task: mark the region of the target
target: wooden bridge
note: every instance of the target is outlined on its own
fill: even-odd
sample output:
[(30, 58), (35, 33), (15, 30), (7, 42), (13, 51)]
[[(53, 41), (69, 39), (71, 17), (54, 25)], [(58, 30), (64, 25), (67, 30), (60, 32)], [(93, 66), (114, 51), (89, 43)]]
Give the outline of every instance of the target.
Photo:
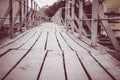
[(64, 26), (60, 26), (54, 23), (48, 22), (40, 25), (21, 34), (13, 39), (11, 39), (7, 41), (0, 46), (0, 79), (3, 80), (54, 80), (119, 80), (120, 78), (120, 61), (117, 60), (113, 57), (107, 53), (108, 48), (101, 46), (103, 45), (97, 44), (99, 46), (96, 48), (91, 47), (89, 39), (83, 36), (82, 35), (83, 39), (81, 40), (80, 41), (77, 37), (77, 33), (72, 34), (68, 32), (66, 32), (66, 30)]
[[(108, 22), (108, 20), (119, 20), (119, 17), (113, 18), (106, 18), (101, 6), (99, 0), (95, 0), (91, 3), (92, 7), (92, 11), (91, 12), (92, 14), (89, 19), (83, 7), (87, 6), (85, 4), (85, 0), (65, 0), (65, 6), (60, 8), (52, 18), (50, 18), (44, 14), (45, 9), (40, 9), (38, 5), (32, 0), (30, 0), (31, 7), (28, 6), (29, 2), (28, 0), (6, 0), (2, 2), (9, 8), (6, 10), (4, 10), (4, 15), (0, 19), (0, 36), (2, 32), (9, 34), (10, 38), (6, 37), (0, 40), (0, 80), (120, 80), (120, 48), (119, 41), (116, 36)], [(98, 26), (103, 27), (110, 41), (113, 49), (111, 49), (98, 43), (100, 41), (98, 36), (102, 36), (101, 31)], [(6, 1), (11, 1), (8, 6)], [(76, 13), (76, 8), (80, 12)], [(15, 5), (20, 5), (15, 8), (14, 10)], [(114, 55), (118, 55), (115, 58)], [(0, 0), (0, 4), (3, 5), (1, 2)], [(1, 7), (0, 8), (2, 11)]]

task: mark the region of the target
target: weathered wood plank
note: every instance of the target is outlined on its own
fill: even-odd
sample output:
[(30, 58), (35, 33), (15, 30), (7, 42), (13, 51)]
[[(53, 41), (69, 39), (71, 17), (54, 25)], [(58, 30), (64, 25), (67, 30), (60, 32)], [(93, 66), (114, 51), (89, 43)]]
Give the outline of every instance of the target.
[(77, 51), (82, 52), (80, 51), (84, 52), (88, 52), (87, 51), (74, 42), (66, 33), (61, 33), (63, 37), (71, 48)]
[(11, 51), (7, 54), (4, 56), (0, 58), (0, 80), (2, 80), (2, 79), (11, 69), (20, 59), (27, 51), (28, 50), (13, 50)]
[[(87, 53), (83, 53), (79, 52), (81, 53), (78, 52), (78, 56), (79, 56), (82, 62), (85, 67), (91, 78), (91, 79), (96, 80), (114, 80), (99, 66), (99, 64)], [(91, 67), (90, 68), (90, 66), (91, 66)]]
[(24, 44), (30, 39), (31, 39), (31, 37), (36, 33), (34, 32), (29, 34), (28, 34), (21, 38), (15, 42), (11, 44), (7, 45), (7, 46), (0, 49), (0, 55), (7, 51), (7, 50), (12, 49), (16, 49), (23, 45)]
[(64, 38), (63, 40), (59, 32), (57, 32), (56, 35), (60, 45), (62, 50), (65, 51), (72, 51), (64, 40)]
[(30, 40), (25, 43), (27, 44), (25, 44), (21, 47), (18, 49), (28, 49), (34, 44), (41, 34), (40, 32), (37, 32)]
[(66, 51), (64, 52), (65, 62), (67, 75), (67, 79), (70, 80), (89, 80), (84, 70), (77, 57), (75, 52), (74, 51), (70, 51), (68, 52)]
[(29, 53), (18, 65), (5, 79), (6, 80), (36, 80), (41, 66), (46, 53), (46, 51), (38, 50), (33, 50), (30, 52)]
[(46, 45), (44, 44), (46, 44), (46, 40), (48, 35), (47, 32), (42, 32), (42, 33), (39, 39), (36, 43), (34, 47), (32, 48), (35, 49), (40, 50), (44, 50)]
[(55, 36), (55, 32), (49, 32), (48, 36), (47, 45), (47, 50), (53, 50), (60, 51), (60, 50), (57, 40)]
[(39, 80), (49, 80), (47, 79), (52, 80), (65, 80), (65, 77), (63, 65), (62, 53), (60, 52), (49, 51), (44, 64), (43, 69), (41, 73), (40, 78)]

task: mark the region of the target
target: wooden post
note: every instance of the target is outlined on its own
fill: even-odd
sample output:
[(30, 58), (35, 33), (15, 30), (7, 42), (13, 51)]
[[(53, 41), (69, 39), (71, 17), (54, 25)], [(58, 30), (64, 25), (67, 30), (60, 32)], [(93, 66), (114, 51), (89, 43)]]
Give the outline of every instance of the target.
[[(112, 31), (111, 27), (108, 22), (109, 21), (103, 20), (101, 21), (106, 32), (112, 43), (114, 48), (118, 51), (120, 51), (120, 46), (118, 41), (115, 36), (114, 32)], [(99, 12), (98, 15), (99, 13), (99, 18), (104, 19), (105, 19), (105, 16), (103, 10), (102, 12), (102, 8), (99, 3), (95, 4), (98, 5)], [(97, 0), (97, 1), (98, 1), (99, 0)]]
[(92, 7), (92, 23), (91, 36), (91, 42), (92, 40), (91, 46), (96, 47), (97, 45), (97, 35), (98, 21), (96, 20), (94, 20), (98, 18), (98, 4), (97, 6), (98, 1), (97, 0), (93, 0)]
[(81, 39), (82, 37), (82, 33), (83, 21), (82, 22), (83, 16), (83, 0), (79, 0), (79, 34)]
[[(33, 14), (33, 0), (31, 0), (31, 11), (32, 13), (31, 14)], [(31, 15), (31, 24), (30, 22), (32, 28), (33, 23), (32, 25), (33, 20), (33, 16)]]
[(68, 13), (68, 0), (65, 0), (66, 5), (65, 6), (65, 24), (67, 25), (65, 25), (68, 32), (68, 24), (67, 26), (68, 22), (67, 24), (68, 15), (67, 17)]
[(22, 32), (23, 19), (23, 5), (22, 4), (23, 0), (20, 0), (19, 7), (20, 5), (20, 32)]
[[(74, 24), (74, 19), (75, 13), (74, 15), (75, 11), (74, 9), (76, 8), (74, 8), (75, 2), (75, 0), (72, 0), (72, 6), (71, 7), (72, 9), (71, 14), (72, 12), (71, 16), (72, 20), (71, 20)], [(71, 26), (72, 32), (74, 32), (74, 28), (75, 27)]]
[(10, 38), (13, 38), (14, 30), (13, 32), (14, 26), (14, 0), (9, 0), (9, 5), (11, 6), (10, 17), (9, 21), (10, 19)]
[(27, 14), (26, 17), (26, 22), (27, 26), (26, 24), (27, 28), (28, 29), (29, 29), (29, 25), (28, 27), (29, 21), (29, 17), (28, 12), (29, 14), (28, 10), (29, 6), (28, 8), (28, 1), (30, 0), (26, 0), (26, 9), (27, 7), (26, 14)]

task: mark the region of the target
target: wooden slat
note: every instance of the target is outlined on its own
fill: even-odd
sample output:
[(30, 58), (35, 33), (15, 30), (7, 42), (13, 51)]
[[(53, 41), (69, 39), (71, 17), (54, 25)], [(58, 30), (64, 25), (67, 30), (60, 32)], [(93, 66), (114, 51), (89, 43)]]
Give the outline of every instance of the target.
[[(87, 53), (83, 53), (79, 52), (81, 53), (78, 52), (78, 54), (82, 62), (90, 76), (92, 80), (114, 80), (99, 66), (99, 64)], [(91, 67), (90, 68), (90, 66), (91, 66)]]
[(61, 47), (63, 51), (72, 51), (64, 40), (64, 38), (63, 40), (59, 32), (57, 32), (56, 35)]
[[(120, 62), (113, 57), (108, 53), (106, 52), (107, 50), (107, 48), (105, 52), (103, 49), (105, 49), (102, 45), (101, 47), (102, 49), (100, 51), (92, 48), (93, 47), (89, 47), (91, 46), (87, 44), (80, 40), (76, 38), (72, 35), (70, 35), (77, 43), (86, 49), (86, 50), (91, 51), (92, 56), (103, 66), (106, 70), (118, 80), (120, 79), (119, 75), (120, 76), (119, 70), (120, 71), (120, 69), (118, 67), (119, 64), (120, 66)], [(107, 54), (102, 54), (105, 53)]]
[(21, 47), (18, 49), (29, 49), (36, 41), (39, 37), (40, 33), (41, 32), (37, 32), (30, 40), (25, 43), (27, 44), (25, 44)]
[(120, 61), (119, 61), (114, 58), (109, 54), (108, 53), (104, 54), (101, 54), (101, 52), (93, 52), (92, 50), (91, 54), (93, 54), (91, 55), (95, 57), (98, 62), (99, 60), (99, 62), (111, 75), (117, 80), (119, 80), (120, 78), (120, 71), (119, 64), (120, 66)]
[(28, 50), (19, 50), (15, 51), (17, 50), (13, 50), (6, 55), (1, 58), (0, 59), (0, 80), (2, 80), (2, 79), (9, 71), (19, 60), (27, 51)]
[(44, 50), (46, 42), (47, 36), (47, 32), (42, 32), (42, 33), (39, 39), (33, 48), (34, 49), (40, 50)]
[(7, 46), (2, 48), (1, 50), (0, 48), (0, 55), (10, 49), (16, 49), (23, 45), (24, 44), (28, 41), (36, 34), (36, 30), (32, 29), (34, 30), (30, 30), (33, 32), (28, 32), (30, 33), (26, 35), (21, 38), (13, 43), (8, 45)]
[(71, 45), (71, 48), (77, 51), (82, 52), (88, 52), (81, 47), (79, 47), (79, 45), (74, 42), (66, 33), (61, 33), (64, 38), (69, 45), (70, 47)]
[(68, 80), (89, 80), (84, 70), (77, 57), (75, 52), (72, 51), (71, 53), (71, 51), (67, 52), (65, 50), (64, 54), (65, 58), (65, 62), (67, 75)]
[(40, 78), (39, 80), (49, 80), (47, 79), (52, 80), (65, 80), (64, 68), (63, 67), (62, 53), (57, 51), (58, 52), (50, 51), (49, 50), (48, 55), (46, 58), (43, 68), (41, 73)]
[(46, 51), (37, 50), (33, 50), (30, 52), (29, 53), (18, 65), (5, 79), (6, 80), (14, 80), (12, 79), (17, 80), (36, 80), (39, 72), (40, 70), (41, 65), (42, 65), (44, 57), (45, 57)]
[(47, 50), (55, 50), (59, 51), (60, 50), (57, 40), (55, 36), (55, 32), (49, 32), (48, 36), (47, 45)]

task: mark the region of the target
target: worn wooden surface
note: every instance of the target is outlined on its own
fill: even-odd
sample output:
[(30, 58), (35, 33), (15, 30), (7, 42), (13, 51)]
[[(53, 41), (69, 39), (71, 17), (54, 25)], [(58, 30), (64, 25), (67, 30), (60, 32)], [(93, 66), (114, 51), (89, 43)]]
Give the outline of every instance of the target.
[(39, 26), (25, 32), (12, 39), (10, 39), (5, 41), (5, 43), (3, 40), (1, 45), (0, 43), (0, 80), (120, 80), (120, 61), (119, 61), (107, 53), (106, 51), (102, 52), (104, 48), (103, 46), (97, 46), (101, 48), (94, 48), (89, 45), (89, 41), (88, 39), (83, 37), (84, 41), (79, 39), (74, 35), (67, 32), (66, 31), (63, 26), (59, 26), (59, 25), (53, 23), (47, 22), (48, 23), (44, 23)]

